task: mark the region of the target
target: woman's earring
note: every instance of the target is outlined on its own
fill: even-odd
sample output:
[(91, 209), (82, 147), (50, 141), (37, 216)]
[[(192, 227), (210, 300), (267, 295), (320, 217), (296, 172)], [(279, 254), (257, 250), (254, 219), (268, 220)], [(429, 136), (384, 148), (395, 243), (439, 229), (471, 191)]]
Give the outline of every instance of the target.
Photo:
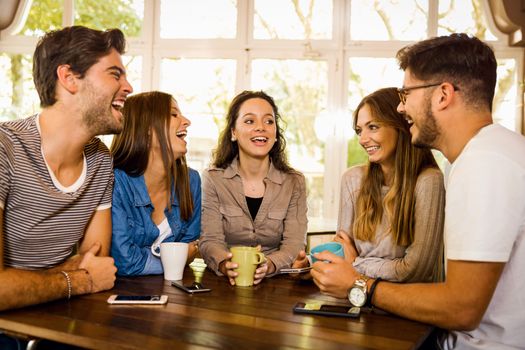
[(233, 142), (237, 141), (236, 137), (234, 136), (232, 136), (231, 139), (232, 143)]

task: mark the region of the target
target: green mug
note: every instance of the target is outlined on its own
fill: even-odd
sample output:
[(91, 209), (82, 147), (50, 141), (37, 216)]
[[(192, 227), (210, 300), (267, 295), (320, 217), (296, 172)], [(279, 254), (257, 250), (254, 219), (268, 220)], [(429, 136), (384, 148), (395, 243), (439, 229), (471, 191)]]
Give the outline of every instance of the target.
[(256, 247), (237, 246), (235, 247), (231, 247), (230, 250), (233, 255), (231, 261), (238, 264), (238, 268), (234, 270), (239, 274), (235, 279), (235, 284), (238, 286), (252, 286), (254, 281), (254, 277), (255, 271), (258, 265), (266, 261), (265, 255), (259, 251)]

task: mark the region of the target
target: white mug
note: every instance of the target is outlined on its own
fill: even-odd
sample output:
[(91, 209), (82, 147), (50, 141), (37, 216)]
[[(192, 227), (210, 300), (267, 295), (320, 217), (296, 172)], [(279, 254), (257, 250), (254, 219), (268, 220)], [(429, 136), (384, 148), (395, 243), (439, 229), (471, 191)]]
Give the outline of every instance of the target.
[(160, 257), (163, 267), (165, 280), (182, 280), (183, 274), (184, 269), (187, 258), (188, 250), (188, 243), (178, 242), (166, 242), (160, 244), (160, 254), (154, 249), (151, 250), (154, 255)]

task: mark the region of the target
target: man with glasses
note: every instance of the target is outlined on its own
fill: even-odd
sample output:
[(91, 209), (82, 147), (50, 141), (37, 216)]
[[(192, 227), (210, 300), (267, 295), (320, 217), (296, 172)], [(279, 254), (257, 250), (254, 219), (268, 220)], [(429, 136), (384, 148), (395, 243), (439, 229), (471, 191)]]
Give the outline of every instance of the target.
[[(431, 147), (441, 151), (452, 165), (446, 182), (445, 237), (446, 279), (443, 283), (419, 284), (397, 284), (371, 279), (367, 281), (368, 302), (372, 305), (402, 316), (450, 330), (439, 337), (439, 348), (452, 349), (516, 349), (525, 346), (525, 292), (525, 281), (522, 270), (525, 265), (525, 138), (493, 122), (491, 112), (495, 86), (497, 63), (492, 50), (478, 39), (462, 34), (429, 39), (401, 49), (397, 55), (401, 68), (405, 71), (403, 88), (398, 90), (400, 99), (398, 110), (406, 115), (414, 144), (423, 147)], [(359, 276), (350, 264), (326, 252), (317, 255), (319, 260), (331, 260), (331, 264), (315, 263), (311, 274), (322, 292), (343, 298)]]

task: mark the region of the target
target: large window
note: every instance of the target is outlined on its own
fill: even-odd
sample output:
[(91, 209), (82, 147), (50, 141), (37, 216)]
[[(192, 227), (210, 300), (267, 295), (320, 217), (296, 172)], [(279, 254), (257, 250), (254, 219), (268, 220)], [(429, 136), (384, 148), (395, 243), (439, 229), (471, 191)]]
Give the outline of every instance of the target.
[(33, 87), (31, 75), (31, 56), (38, 37), (46, 31), (69, 25), (80, 24), (100, 29), (119, 27), (127, 34), (129, 45), (124, 60), (135, 92), (159, 89), (173, 94), (192, 124), (189, 130), (189, 164), (199, 170), (207, 168), (220, 131), (224, 125), (224, 115), (229, 102), (235, 94), (245, 89), (263, 89), (274, 97), (285, 121), (288, 155), (291, 164), (307, 176), (310, 222), (325, 221), (333, 222), (337, 214), (340, 176), (347, 167), (366, 161), (366, 156), (359, 145), (352, 129), (352, 113), (362, 97), (381, 87), (401, 85), (403, 74), (398, 68), (394, 56), (401, 47), (427, 37), (463, 31), (488, 41), (495, 50), (498, 60), (498, 82), (494, 105), (495, 120), (510, 129), (519, 129), (518, 97), (523, 91), (519, 84), (523, 63), (522, 50), (507, 47), (507, 38), (494, 30), (485, 0), (153, 0), (22, 0), (31, 7), (0, 35), (0, 120), (19, 118), (38, 111), (38, 97)]

